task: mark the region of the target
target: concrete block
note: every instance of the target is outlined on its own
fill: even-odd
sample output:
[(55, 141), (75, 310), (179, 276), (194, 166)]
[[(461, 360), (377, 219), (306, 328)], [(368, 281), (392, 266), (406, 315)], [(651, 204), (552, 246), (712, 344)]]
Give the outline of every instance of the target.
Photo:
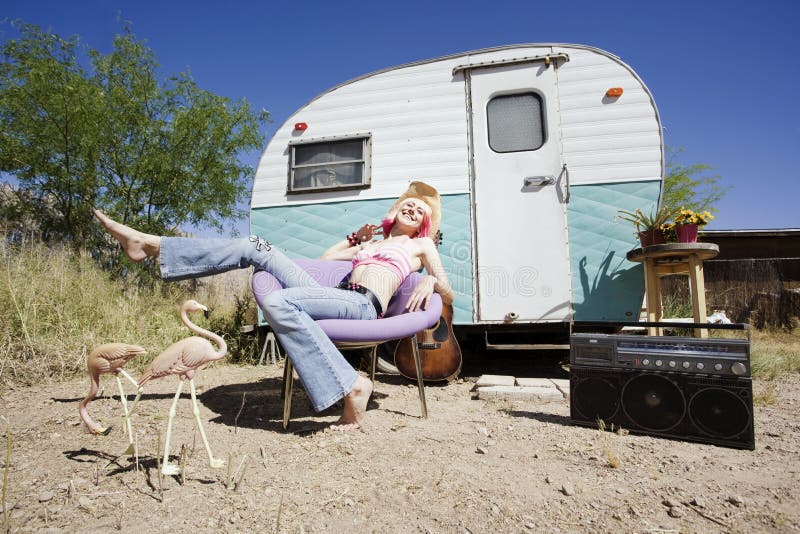
[(543, 402), (551, 402), (562, 401), (564, 398), (563, 394), (554, 387), (532, 387), (510, 386), (485, 386), (477, 388), (477, 398), (485, 400), (491, 399), (496, 400), (500, 399), (513, 400), (525, 400)]
[(497, 375), (483, 375), (476, 381), (476, 387), (487, 386), (513, 386), (515, 382), (515, 378), (513, 376)]
[(524, 387), (539, 387), (552, 388), (556, 387), (554, 383), (549, 379), (545, 378), (526, 378), (516, 377), (516, 385)]
[(542, 402), (559, 402), (564, 400), (564, 396), (562, 392), (555, 388), (527, 388), (530, 389), (536, 389), (537, 395)]

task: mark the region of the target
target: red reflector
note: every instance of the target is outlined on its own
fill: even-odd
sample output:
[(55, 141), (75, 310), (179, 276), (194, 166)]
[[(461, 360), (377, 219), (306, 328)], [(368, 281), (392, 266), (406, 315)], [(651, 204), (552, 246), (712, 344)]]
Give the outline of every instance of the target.
[(303, 122), (299, 122), (294, 125), (294, 129), (300, 131), (304, 131), (306, 130), (308, 126), (307, 124)]
[(618, 97), (622, 95), (623, 93), (623, 88), (619, 87), (612, 87), (614, 88), (609, 88), (606, 93), (607, 98), (608, 97)]

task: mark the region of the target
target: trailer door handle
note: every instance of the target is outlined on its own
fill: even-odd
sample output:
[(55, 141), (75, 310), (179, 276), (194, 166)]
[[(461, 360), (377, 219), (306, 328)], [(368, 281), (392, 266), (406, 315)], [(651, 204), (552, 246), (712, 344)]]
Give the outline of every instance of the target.
[(548, 185), (553, 185), (555, 182), (555, 178), (552, 176), (533, 176), (529, 177), (524, 177), (524, 187), (538, 187)]

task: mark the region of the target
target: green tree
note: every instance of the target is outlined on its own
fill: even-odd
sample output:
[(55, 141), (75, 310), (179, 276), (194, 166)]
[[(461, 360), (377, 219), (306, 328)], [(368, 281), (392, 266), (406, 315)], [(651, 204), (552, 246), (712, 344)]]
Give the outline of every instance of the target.
[(690, 209), (697, 212), (708, 211), (714, 213), (718, 210), (714, 205), (730, 190), (730, 186), (720, 185), (721, 176), (709, 174), (713, 167), (703, 164), (682, 165), (676, 160), (682, 149), (667, 148), (668, 155), (661, 201), (661, 205), (669, 210), (684, 209)]
[[(233, 101), (199, 88), (189, 73), (180, 73), (160, 81), (156, 55), (127, 28), (113, 39), (113, 50), (106, 56), (82, 44), (78, 37), (62, 38), (29, 24), (16, 24), (21, 37), (3, 43), (0, 70), (0, 171), (15, 175), (21, 187), (41, 204), (52, 205), (55, 221), (39, 221), (54, 233), (74, 239), (76, 246), (88, 245), (92, 235), (91, 206), (100, 207), (127, 223), (158, 234), (174, 234), (182, 224), (223, 229), (226, 220), (243, 215), (236, 205), (245, 200), (254, 170), (238, 160), (239, 153), (263, 147), (262, 124), (269, 119), (267, 111), (253, 112), (247, 100)], [(28, 211), (40, 213), (40, 205)]]
[(90, 203), (99, 184), (97, 172), (98, 138), (96, 127), (100, 120), (101, 108), (100, 96), (90, 81), (88, 74), (76, 59), (80, 43), (77, 37), (66, 39), (42, 31), (34, 26), (21, 26), (22, 39), (7, 41), (2, 48), (3, 57), (0, 66), (0, 171), (16, 175), (21, 186), (28, 194), (20, 195), (19, 214), (34, 214), (41, 230), (47, 233), (66, 233), (80, 240), (84, 237), (87, 217), (81, 213), (81, 204)]

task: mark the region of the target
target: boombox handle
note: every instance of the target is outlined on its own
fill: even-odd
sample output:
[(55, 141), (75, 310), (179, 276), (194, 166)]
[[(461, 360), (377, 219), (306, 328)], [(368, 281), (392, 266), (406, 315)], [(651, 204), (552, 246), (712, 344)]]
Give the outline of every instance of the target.
[(746, 323), (731, 323), (727, 324), (717, 323), (689, 323), (665, 321), (655, 322), (623, 321), (572, 321), (570, 331), (572, 332), (577, 327), (584, 328), (601, 327), (605, 328), (628, 327), (657, 327), (675, 329), (701, 329), (724, 330), (741, 330), (746, 332), (748, 340), (750, 339), (750, 325)]

